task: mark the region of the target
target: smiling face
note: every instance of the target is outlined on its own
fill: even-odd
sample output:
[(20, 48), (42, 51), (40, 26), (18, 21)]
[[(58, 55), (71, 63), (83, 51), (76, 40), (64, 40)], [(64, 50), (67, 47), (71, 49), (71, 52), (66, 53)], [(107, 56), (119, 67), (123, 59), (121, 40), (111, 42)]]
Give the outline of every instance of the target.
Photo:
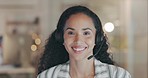
[(70, 61), (72, 59), (77, 60), (81, 60), (86, 59), (91, 55), (93, 54), (93, 49), (95, 44), (95, 40), (96, 30), (93, 23), (92, 19), (88, 16), (82, 13), (76, 13), (78, 14), (71, 15), (69, 19), (66, 22), (66, 24), (64, 28), (64, 45), (66, 49), (69, 54)]

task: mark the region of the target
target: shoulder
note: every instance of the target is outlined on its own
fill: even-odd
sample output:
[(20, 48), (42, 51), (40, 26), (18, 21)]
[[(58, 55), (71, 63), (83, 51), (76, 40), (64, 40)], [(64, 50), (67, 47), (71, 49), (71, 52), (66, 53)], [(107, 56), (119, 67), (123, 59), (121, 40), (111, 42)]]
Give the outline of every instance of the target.
[(57, 76), (56, 72), (57, 74), (60, 70), (62, 66), (63, 65), (58, 65), (53, 67), (52, 67), (40, 73), (37, 77), (38, 78), (55, 78), (56, 74)]
[[(99, 68), (101, 67), (101, 69), (103, 69), (107, 71), (108, 71), (109, 76), (112, 78), (131, 78), (131, 76), (128, 71), (118, 66), (108, 64), (104, 63), (101, 62), (97, 60), (96, 63), (97, 61), (97, 63), (100, 67)], [(98, 69), (98, 70), (99, 70), (99, 69)]]
[(131, 78), (131, 76), (128, 71), (123, 68), (113, 65), (108, 65), (109, 67), (110, 72), (113, 74), (113, 78), (115, 77), (116, 78)]

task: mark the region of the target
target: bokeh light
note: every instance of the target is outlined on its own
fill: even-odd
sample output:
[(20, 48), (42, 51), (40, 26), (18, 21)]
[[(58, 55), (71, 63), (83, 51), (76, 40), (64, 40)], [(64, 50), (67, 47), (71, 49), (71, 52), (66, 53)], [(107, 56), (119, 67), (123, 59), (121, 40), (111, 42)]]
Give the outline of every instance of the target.
[(110, 22), (107, 22), (104, 26), (105, 31), (108, 32), (112, 32), (114, 29), (114, 24)]

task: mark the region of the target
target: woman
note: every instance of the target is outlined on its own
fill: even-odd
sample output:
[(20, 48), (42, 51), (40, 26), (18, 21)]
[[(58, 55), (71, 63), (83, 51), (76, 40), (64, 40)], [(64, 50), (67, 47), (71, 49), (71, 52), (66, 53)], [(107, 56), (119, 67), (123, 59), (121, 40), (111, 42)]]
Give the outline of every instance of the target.
[(109, 54), (107, 52), (108, 46), (106, 38), (103, 33), (102, 26), (100, 20), (97, 15), (87, 8), (83, 6), (73, 6), (64, 11), (59, 20), (57, 25), (57, 29), (51, 34), (45, 47), (44, 53), (41, 59), (39, 69), (39, 73), (38, 78), (131, 78), (129, 73), (125, 70), (119, 67), (113, 65), (113, 61), (109, 58)]

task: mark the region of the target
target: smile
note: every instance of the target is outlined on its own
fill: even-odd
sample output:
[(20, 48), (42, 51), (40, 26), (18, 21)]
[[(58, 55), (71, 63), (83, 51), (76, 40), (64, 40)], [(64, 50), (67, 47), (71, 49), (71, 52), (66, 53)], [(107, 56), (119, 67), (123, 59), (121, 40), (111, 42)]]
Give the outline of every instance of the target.
[(76, 53), (80, 53), (84, 51), (87, 47), (72, 47), (73, 51)]

